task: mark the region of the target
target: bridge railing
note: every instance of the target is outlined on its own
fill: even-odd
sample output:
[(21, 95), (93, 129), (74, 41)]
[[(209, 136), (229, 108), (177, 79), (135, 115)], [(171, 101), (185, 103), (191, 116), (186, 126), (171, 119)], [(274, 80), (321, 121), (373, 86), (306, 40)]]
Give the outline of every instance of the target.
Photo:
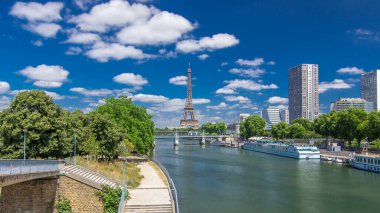
[(62, 165), (64, 161), (54, 160), (0, 160), (0, 176), (11, 175), (26, 174), (33, 173), (52, 172), (59, 171), (60, 169), (60, 165)]

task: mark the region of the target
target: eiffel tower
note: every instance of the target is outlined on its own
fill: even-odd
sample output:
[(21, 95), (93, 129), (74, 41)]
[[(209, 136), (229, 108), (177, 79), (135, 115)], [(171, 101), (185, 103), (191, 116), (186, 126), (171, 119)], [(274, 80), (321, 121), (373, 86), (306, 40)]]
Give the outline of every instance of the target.
[(188, 72), (187, 70), (188, 75), (187, 82), (187, 93), (186, 104), (184, 108), (184, 111), (183, 118), (180, 122), (181, 129), (182, 128), (187, 128), (189, 127), (197, 129), (199, 126), (198, 120), (195, 119), (195, 114), (194, 107), (192, 103), (192, 94), (191, 75), (191, 71), (190, 64), (189, 62)]

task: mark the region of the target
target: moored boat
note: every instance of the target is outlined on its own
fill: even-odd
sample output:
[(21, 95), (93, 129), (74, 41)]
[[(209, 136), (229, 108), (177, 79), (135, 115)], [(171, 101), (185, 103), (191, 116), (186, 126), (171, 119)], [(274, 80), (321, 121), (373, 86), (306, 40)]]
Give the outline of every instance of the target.
[(247, 150), (265, 153), (270, 154), (299, 159), (320, 159), (320, 152), (318, 148), (313, 146), (306, 145), (306, 146), (295, 145), (291, 144), (287, 144), (279, 142), (265, 141), (253, 141), (255, 142), (250, 142), (244, 143), (243, 148)]
[(352, 167), (363, 170), (380, 173), (380, 155), (370, 154), (367, 154), (363, 155), (356, 155), (351, 159), (350, 159), (349, 163)]

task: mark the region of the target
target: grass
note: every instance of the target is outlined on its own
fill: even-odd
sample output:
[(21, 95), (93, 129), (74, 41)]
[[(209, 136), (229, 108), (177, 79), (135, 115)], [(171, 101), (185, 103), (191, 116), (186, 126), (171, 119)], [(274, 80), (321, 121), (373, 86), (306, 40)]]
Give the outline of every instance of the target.
[[(88, 160), (84, 157), (77, 157), (77, 164), (83, 167), (90, 169), (99, 173), (115, 180), (121, 183), (122, 181), (122, 164), (124, 164), (120, 161), (110, 162), (101, 162), (97, 161), (94, 159), (90, 159)], [(128, 188), (135, 188), (139, 186), (143, 177), (140, 173), (140, 170), (135, 163), (131, 163), (127, 162), (126, 167), (126, 183)]]

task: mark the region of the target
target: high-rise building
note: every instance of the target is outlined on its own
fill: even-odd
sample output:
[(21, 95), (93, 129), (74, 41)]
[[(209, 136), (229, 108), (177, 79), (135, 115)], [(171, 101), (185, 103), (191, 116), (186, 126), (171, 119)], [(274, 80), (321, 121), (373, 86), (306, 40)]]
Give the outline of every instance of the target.
[(239, 123), (243, 122), (246, 118), (250, 116), (250, 114), (245, 113), (241, 113), (240, 112), (239, 117), (238, 119)]
[(262, 113), (262, 118), (264, 118), (266, 122), (266, 126), (265, 129), (268, 130), (272, 129), (272, 126), (281, 122), (280, 113), (280, 111), (278, 107), (270, 106), (269, 107), (263, 110)]
[(283, 110), (282, 111), (281, 109), (280, 114), (281, 121), (286, 123), (289, 124), (289, 110), (287, 109)]
[(360, 98), (339, 98), (339, 99), (331, 104), (331, 111), (339, 111), (346, 110), (350, 108), (358, 108), (363, 110), (367, 112), (370, 112), (374, 110), (374, 107), (373, 102), (370, 102)]
[(378, 71), (369, 72), (361, 75), (361, 80), (362, 98), (366, 100), (366, 101), (373, 102), (375, 111), (380, 111), (380, 70), (376, 70)]
[(305, 118), (312, 121), (319, 115), (319, 104), (318, 81), (318, 64), (301, 64), (289, 69), (289, 118), (290, 122), (297, 118)]

